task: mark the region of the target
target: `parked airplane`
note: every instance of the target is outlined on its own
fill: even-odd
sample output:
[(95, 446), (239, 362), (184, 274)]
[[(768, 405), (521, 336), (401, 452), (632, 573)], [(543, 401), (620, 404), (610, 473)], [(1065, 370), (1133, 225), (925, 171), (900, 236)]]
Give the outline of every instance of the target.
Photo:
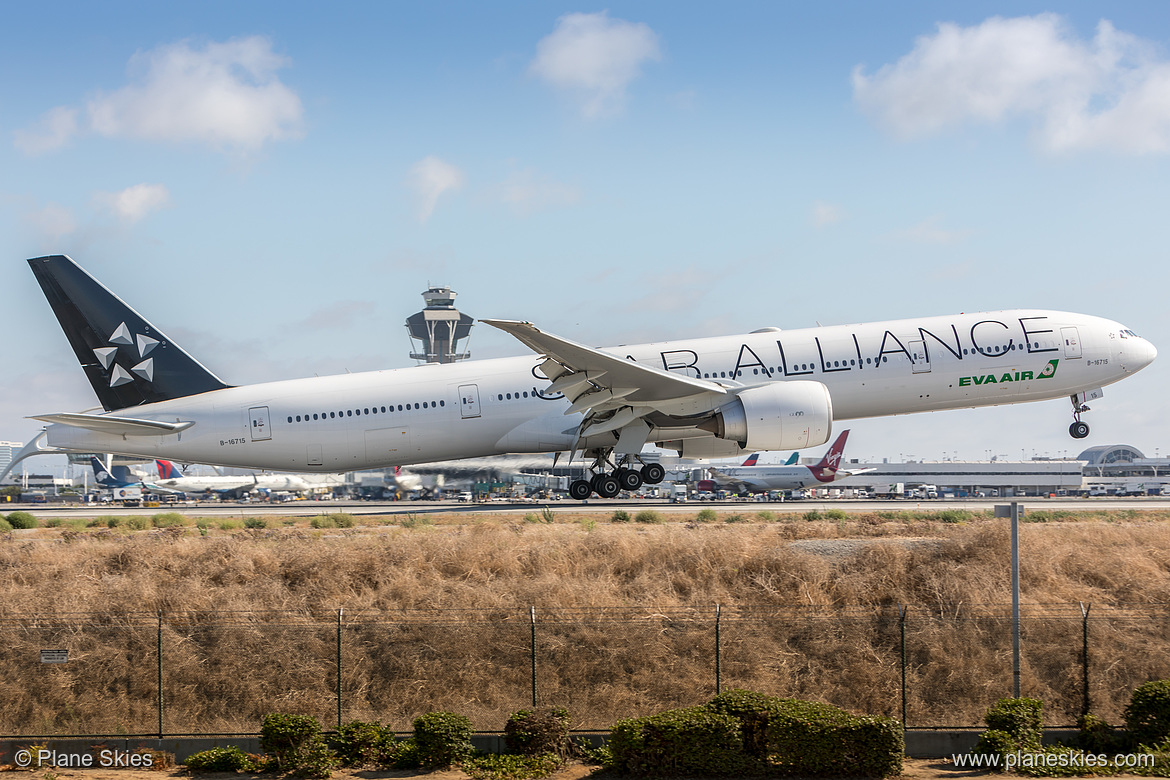
[(159, 488), (187, 493), (198, 493), (211, 492), (239, 496), (256, 491), (272, 491), (305, 492), (339, 483), (341, 478), (330, 481), (295, 474), (253, 474), (232, 476), (224, 475), (198, 476), (186, 476), (169, 460), (157, 459), (158, 480), (146, 484), (148, 488)]
[(96, 484), (102, 488), (111, 490), (119, 488), (136, 487), (143, 487), (143, 480), (131, 472), (128, 466), (121, 465), (108, 468), (97, 456), (91, 456), (90, 461)]
[(840, 468), (843, 458), (844, 447), (849, 433), (848, 429), (842, 432), (819, 462), (813, 466), (788, 464), (776, 466), (764, 465), (747, 465), (723, 469), (709, 468), (713, 487), (707, 487), (700, 480), (699, 489), (730, 489), (740, 492), (765, 492), (773, 490), (793, 490), (810, 486), (814, 487), (875, 470), (871, 468), (849, 470)]
[(289, 380), (234, 387), (223, 382), (67, 257), (59, 255), (28, 260), (105, 411), (35, 415), (47, 424), (44, 440), (59, 451), (105, 452), (231, 466), (289, 471), (345, 471), (496, 454), (568, 451), (592, 458), (593, 479), (572, 482), (569, 495), (582, 500), (595, 491), (604, 498), (664, 478), (663, 466), (640, 460), (641, 449), (650, 441), (688, 457), (729, 457), (756, 450), (801, 449), (828, 441), (833, 421), (1071, 397), (1073, 437), (1084, 438), (1089, 428), (1079, 417), (1103, 388), (1149, 365), (1157, 355), (1153, 345), (1118, 323), (1097, 317), (1056, 311), (1017, 310), (781, 331), (772, 327), (748, 334), (596, 349), (546, 333), (526, 321), (484, 320), (512, 335), (539, 355)]

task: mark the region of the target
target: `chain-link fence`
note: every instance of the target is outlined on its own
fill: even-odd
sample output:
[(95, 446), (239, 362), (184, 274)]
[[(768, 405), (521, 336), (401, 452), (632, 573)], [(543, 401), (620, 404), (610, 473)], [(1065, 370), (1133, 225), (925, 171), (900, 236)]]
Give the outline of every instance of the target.
[[(720, 690), (739, 688), (833, 703), (854, 712), (895, 716), (911, 727), (977, 726), (988, 706), (1013, 691), (1011, 619), (1009, 606), (887, 607), (761, 606), (760, 607), (616, 608), (291, 612), (213, 612), (17, 615), (0, 618), (0, 733), (9, 736), (254, 734), (267, 712), (313, 714), (328, 728), (349, 720), (376, 720), (405, 732), (416, 715), (436, 709), (464, 713), (480, 730), (499, 730), (511, 712), (535, 704), (568, 707), (578, 729), (607, 729), (615, 720), (703, 702)], [(1170, 606), (1112, 606), (1071, 604), (1025, 607), (1022, 614), (1021, 694), (1044, 700), (1047, 725), (1071, 725), (1083, 711), (1119, 723), (1132, 691), (1143, 682), (1170, 676)]]

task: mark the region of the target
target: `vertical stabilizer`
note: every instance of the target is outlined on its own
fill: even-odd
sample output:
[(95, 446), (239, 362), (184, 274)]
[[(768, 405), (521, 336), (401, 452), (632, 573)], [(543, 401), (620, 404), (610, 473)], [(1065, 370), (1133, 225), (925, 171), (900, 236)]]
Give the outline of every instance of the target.
[(834, 480), (843, 460), (843, 453), (849, 430), (844, 430), (833, 443), (828, 451), (816, 465), (808, 467), (814, 476), (821, 482), (830, 482)]
[(56, 255), (27, 260), (103, 407), (108, 411), (198, 394), (229, 387), (66, 256)]

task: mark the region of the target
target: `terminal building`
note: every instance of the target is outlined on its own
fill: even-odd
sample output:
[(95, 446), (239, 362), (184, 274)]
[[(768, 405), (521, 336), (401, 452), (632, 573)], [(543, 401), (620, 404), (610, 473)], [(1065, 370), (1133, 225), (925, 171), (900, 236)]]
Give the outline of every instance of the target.
[(941, 495), (966, 496), (1034, 496), (1088, 493), (1092, 495), (1149, 495), (1170, 494), (1170, 458), (1148, 458), (1137, 448), (1127, 445), (1103, 445), (1086, 449), (1074, 459), (1036, 459), (1021, 461), (996, 460), (969, 462), (951, 460), (868, 463), (850, 461), (850, 467), (875, 469), (870, 472), (832, 484), (843, 489), (863, 487), (875, 492), (885, 492), (891, 484), (902, 483), (908, 488), (919, 485), (934, 485)]

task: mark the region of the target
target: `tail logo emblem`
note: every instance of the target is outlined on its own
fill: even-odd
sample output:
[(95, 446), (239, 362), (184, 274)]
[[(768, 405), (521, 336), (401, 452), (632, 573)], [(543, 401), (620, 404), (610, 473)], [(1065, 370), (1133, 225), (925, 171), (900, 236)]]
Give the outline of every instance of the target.
[[(95, 348), (93, 352), (101, 364), (110, 374), (110, 388), (117, 387), (133, 381), (134, 374), (149, 382), (153, 380), (153, 358), (145, 357), (160, 343), (158, 340), (142, 334), (132, 335), (123, 321), (108, 339), (108, 343), (115, 346)], [(115, 362), (120, 347), (137, 347), (139, 362), (128, 370)]]

